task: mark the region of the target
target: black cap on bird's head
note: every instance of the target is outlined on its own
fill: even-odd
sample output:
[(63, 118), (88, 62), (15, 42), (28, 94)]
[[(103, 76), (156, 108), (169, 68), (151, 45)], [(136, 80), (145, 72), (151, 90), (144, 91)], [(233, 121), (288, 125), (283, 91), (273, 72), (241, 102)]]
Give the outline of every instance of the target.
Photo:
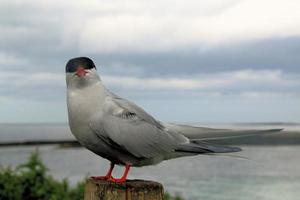
[(75, 73), (79, 76), (86, 76), (84, 75), (88, 72), (85, 70), (89, 70), (95, 68), (96, 70), (96, 67), (94, 63), (90, 58), (86, 57), (78, 57), (69, 60), (66, 65), (66, 73), (72, 73), (77, 72)]

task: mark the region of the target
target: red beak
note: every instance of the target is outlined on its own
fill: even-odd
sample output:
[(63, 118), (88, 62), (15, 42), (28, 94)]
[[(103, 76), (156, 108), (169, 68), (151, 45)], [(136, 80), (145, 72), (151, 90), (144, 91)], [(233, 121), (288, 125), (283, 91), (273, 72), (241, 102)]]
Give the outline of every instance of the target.
[(76, 73), (76, 74), (78, 77), (82, 77), (86, 75), (88, 72), (82, 67), (78, 67)]

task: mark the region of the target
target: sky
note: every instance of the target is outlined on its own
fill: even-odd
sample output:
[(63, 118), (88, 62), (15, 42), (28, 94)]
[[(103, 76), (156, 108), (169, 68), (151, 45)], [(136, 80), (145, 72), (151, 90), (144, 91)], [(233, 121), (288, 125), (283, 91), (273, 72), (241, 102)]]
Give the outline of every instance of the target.
[(158, 119), (163, 121), (176, 122), (229, 123), (236, 122), (300, 122), (300, 0), (184, 0), (151, 0), (112, 0), (108, 1), (98, 0), (59, 1), (17, 0), (0, 0), (0, 123), (67, 122), (65, 74), (65, 64), (71, 57), (86, 56), (92, 58), (105, 85), (113, 92), (138, 104)]

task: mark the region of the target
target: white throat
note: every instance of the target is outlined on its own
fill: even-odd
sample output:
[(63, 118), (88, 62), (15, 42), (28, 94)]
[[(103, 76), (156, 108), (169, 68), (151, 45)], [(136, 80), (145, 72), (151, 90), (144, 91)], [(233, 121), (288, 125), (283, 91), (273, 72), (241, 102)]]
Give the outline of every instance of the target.
[(95, 114), (95, 110), (101, 110), (106, 98), (107, 94), (106, 89), (102, 83), (98, 75), (95, 70), (89, 73), (84, 77), (78, 77), (71, 74), (67, 74), (66, 78), (67, 86), (67, 102), (69, 121), (71, 127), (75, 127), (83, 123), (87, 120), (94, 114)]

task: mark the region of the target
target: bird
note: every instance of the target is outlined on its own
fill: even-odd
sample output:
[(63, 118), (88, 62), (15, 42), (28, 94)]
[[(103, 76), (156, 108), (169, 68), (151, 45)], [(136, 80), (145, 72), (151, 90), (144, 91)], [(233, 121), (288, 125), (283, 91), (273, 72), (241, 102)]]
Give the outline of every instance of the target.
[[(110, 167), (105, 176), (94, 176), (93, 179), (106, 180), (118, 183), (126, 182), (129, 171), (131, 167), (140, 167), (150, 165), (154, 165), (166, 160), (187, 156), (193, 156), (201, 154), (213, 155), (217, 154), (238, 152), (242, 150), (240, 147), (224, 146), (210, 143), (214, 140), (268, 133), (281, 131), (281, 129), (259, 130), (242, 130), (220, 129), (162, 122), (156, 119), (136, 104), (117, 95), (110, 91), (104, 86), (93, 61), (87, 57), (77, 57), (69, 60), (66, 65), (66, 75), (68, 119), (71, 132), (83, 147), (110, 161)], [(113, 177), (112, 174), (115, 165), (120, 165), (125, 166), (124, 172), (120, 178)]]

